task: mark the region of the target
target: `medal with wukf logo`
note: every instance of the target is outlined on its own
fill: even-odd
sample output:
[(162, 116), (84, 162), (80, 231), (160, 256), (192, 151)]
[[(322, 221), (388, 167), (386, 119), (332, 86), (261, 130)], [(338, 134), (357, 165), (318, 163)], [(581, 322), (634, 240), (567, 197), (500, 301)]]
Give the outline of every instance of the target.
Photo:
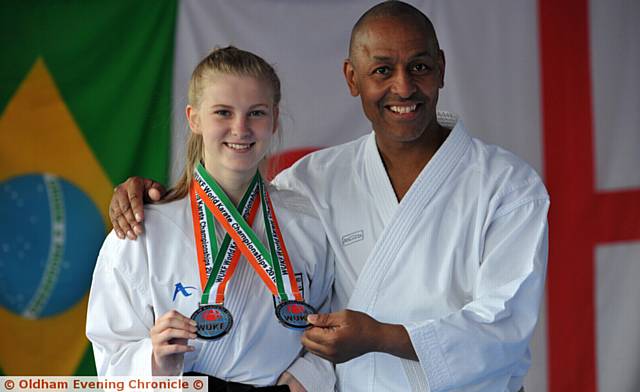
[(270, 198), (265, 186), (261, 180), (260, 187), (262, 202), (262, 207), (265, 224), (265, 228), (271, 251), (271, 255), (276, 273), (276, 282), (279, 294), (275, 298), (279, 302), (276, 308), (276, 316), (281, 323), (287, 327), (296, 329), (305, 328), (309, 326), (307, 319), (307, 315), (316, 313), (315, 309), (304, 301), (298, 287), (295, 276), (273, 208)]
[[(255, 176), (238, 208), (243, 211), (242, 215), (211, 176), (206, 171), (202, 165), (198, 164), (194, 173), (193, 192), (199, 199), (216, 220), (225, 230), (231, 244), (227, 251), (229, 260), (228, 267), (217, 269), (215, 263), (207, 283), (216, 294), (215, 304), (222, 304), (226, 286), (237, 264), (239, 253), (243, 254), (260, 278), (276, 299), (276, 316), (283, 325), (290, 328), (305, 328), (309, 326), (307, 315), (317, 312), (313, 307), (305, 303), (296, 281), (294, 271), (292, 267), (269, 195), (258, 172)], [(261, 243), (251, 226), (258, 202), (261, 202), (266, 234), (270, 251)], [(215, 271), (219, 271), (214, 283), (209, 284)], [(204, 290), (202, 306), (208, 304), (204, 300), (205, 295), (210, 290)], [(224, 242), (218, 254), (223, 253)], [(196, 237), (204, 238), (204, 234), (198, 235), (197, 231)], [(221, 282), (219, 286), (215, 286), (216, 280)], [(221, 265), (225, 265), (224, 260)]]
[[(201, 283), (204, 288), (199, 308), (192, 314), (191, 319), (195, 320), (198, 337), (211, 340), (219, 339), (227, 334), (233, 325), (233, 318), (229, 310), (224, 307), (224, 297), (227, 285), (233, 274), (241, 255), (228, 233), (224, 238), (219, 249), (215, 234), (215, 218), (196, 191), (195, 180), (190, 189), (190, 195), (196, 245)], [(258, 185), (259, 177), (255, 176), (240, 203), (239, 208), (242, 212), (242, 217), (252, 224), (257, 211)], [(211, 293), (214, 293), (215, 297), (211, 298)]]

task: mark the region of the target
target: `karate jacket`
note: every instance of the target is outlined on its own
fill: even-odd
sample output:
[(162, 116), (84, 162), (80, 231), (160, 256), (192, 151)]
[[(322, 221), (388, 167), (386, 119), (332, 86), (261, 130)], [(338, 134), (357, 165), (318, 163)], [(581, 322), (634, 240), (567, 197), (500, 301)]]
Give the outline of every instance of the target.
[[(173, 309), (188, 317), (198, 308), (202, 293), (189, 197), (165, 204), (145, 206), (145, 233), (133, 241), (120, 241), (113, 232), (108, 235), (100, 252), (93, 276), (88, 308), (86, 333), (93, 346), (98, 375), (124, 375), (151, 376), (152, 346), (149, 333), (156, 319)], [(298, 360), (300, 366), (308, 370), (311, 380), (321, 380), (325, 390), (333, 390), (334, 371), (325, 363), (312, 363), (318, 358), (298, 358), (302, 348), (300, 341), (302, 331), (284, 328), (276, 319), (273, 296), (243, 255), (227, 288), (224, 306), (231, 312), (234, 320), (232, 329), (227, 335), (217, 341), (189, 340), (196, 350), (185, 355), (184, 372), (193, 371), (211, 375), (225, 380), (260, 386), (273, 385), (281, 373)], [(328, 311), (334, 265), (325, 233), (312, 207), (306, 199), (290, 191), (280, 191), (269, 185), (269, 192), (294, 271), (302, 284), (304, 299), (317, 309)], [(267, 244), (261, 207), (253, 222), (253, 228), (263, 244)], [(224, 233), (216, 222), (219, 233), (218, 245)]]
[[(373, 132), (352, 142), (310, 154), (275, 179), (278, 186), (297, 190), (309, 197), (319, 216), (336, 256), (335, 289), (332, 304), (333, 311), (346, 308), (364, 312), (381, 322), (404, 325), (420, 361), (404, 360), (385, 353), (369, 353), (337, 366), (338, 389), (345, 392), (372, 391), (518, 391), (530, 364), (528, 345), (536, 324), (543, 295), (547, 260), (547, 216), (549, 196), (540, 178), (530, 166), (508, 151), (471, 137), (454, 114), (438, 113), (438, 122), (452, 130), (445, 141), (422, 171), (402, 200), (398, 202), (377, 148)], [(306, 377), (303, 370), (294, 375), (303, 381)]]

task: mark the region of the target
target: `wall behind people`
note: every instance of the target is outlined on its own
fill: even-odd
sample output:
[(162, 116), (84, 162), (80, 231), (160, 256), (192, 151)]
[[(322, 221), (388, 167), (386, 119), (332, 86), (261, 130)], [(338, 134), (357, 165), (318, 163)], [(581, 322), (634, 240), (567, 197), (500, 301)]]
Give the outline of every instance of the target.
[[(472, 1), (410, 1), (433, 19), (448, 64), (439, 108), (460, 114), (473, 135), (510, 149), (531, 163), (544, 177), (552, 197), (547, 302), (533, 342), (533, 365), (525, 384), (529, 391), (635, 391), (640, 382), (636, 369), (640, 364), (640, 311), (634, 301), (640, 294), (640, 224), (640, 102), (640, 46), (634, 41), (640, 34), (640, 4), (632, 0), (599, 1), (499, 0)], [(124, 2), (86, 6), (58, 5), (2, 6), (2, 46), (4, 57), (0, 98), (2, 102), (0, 188), (9, 190), (0, 203), (2, 234), (12, 232), (16, 224), (4, 218), (15, 206), (10, 179), (30, 173), (53, 173), (75, 185), (82, 182), (45, 159), (38, 167), (22, 163), (20, 151), (32, 151), (33, 162), (46, 155), (27, 141), (15, 142), (26, 125), (10, 116), (10, 108), (35, 65), (43, 63), (59, 92), (62, 100), (80, 132), (88, 155), (93, 154), (106, 174), (104, 184), (119, 182), (128, 175), (150, 175), (162, 181), (166, 164), (149, 168), (155, 157), (169, 159), (178, 173), (186, 127), (183, 114), (189, 71), (212, 46), (234, 45), (254, 51), (274, 63), (283, 80), (283, 161), (314, 149), (345, 142), (370, 131), (357, 99), (350, 97), (341, 73), (341, 61), (346, 55), (350, 29), (357, 18), (375, 2), (366, 0), (310, 2), (285, 0), (138, 3)], [(14, 286), (7, 284), (7, 265), (22, 265), (17, 251), (7, 252), (0, 248), (0, 315), (3, 325), (7, 319), (27, 323), (25, 315), (8, 304)], [(162, 136), (161, 123), (170, 117), (155, 107), (170, 99), (163, 83), (172, 83), (173, 150), (170, 159)], [(34, 132), (52, 138), (46, 145), (68, 157), (80, 147), (53, 148), (53, 141), (63, 140), (62, 128), (49, 121), (35, 121)], [(103, 216), (111, 186), (74, 185), (86, 194), (101, 187), (105, 196), (89, 197)], [(0, 344), (0, 368), (14, 374), (7, 362), (13, 353)], [(33, 243), (49, 244), (50, 234), (32, 234)], [(39, 105), (44, 93), (35, 92), (25, 105)], [(73, 48), (70, 37), (82, 37), (84, 45)], [(40, 314), (34, 320), (55, 321), (57, 316)], [(144, 120), (126, 120), (127, 113), (139, 113)], [(113, 82), (106, 75), (121, 72), (126, 76)], [(24, 117), (47, 119), (31, 109)], [(150, 46), (167, 51), (148, 57)], [(14, 249), (25, 244), (16, 239), (8, 244)], [(35, 297), (36, 283), (24, 297)], [(136, 103), (133, 94), (151, 97)], [(97, 92), (106, 94), (99, 101), (91, 98)], [(146, 85), (137, 81), (146, 74)], [(134, 142), (124, 138), (135, 133)], [(39, 32), (31, 39), (27, 31)]]

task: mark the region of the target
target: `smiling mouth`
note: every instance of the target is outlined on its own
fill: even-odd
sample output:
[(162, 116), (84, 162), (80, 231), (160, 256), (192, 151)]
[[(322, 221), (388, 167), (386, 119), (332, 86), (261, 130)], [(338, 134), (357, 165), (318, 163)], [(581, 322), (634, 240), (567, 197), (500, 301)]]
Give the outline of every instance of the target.
[(386, 105), (385, 108), (390, 111), (397, 114), (407, 114), (415, 112), (420, 105), (421, 104), (413, 104), (411, 105)]
[(244, 151), (248, 150), (255, 145), (255, 141), (254, 143), (234, 143), (224, 142), (223, 144), (229, 148), (236, 151)]

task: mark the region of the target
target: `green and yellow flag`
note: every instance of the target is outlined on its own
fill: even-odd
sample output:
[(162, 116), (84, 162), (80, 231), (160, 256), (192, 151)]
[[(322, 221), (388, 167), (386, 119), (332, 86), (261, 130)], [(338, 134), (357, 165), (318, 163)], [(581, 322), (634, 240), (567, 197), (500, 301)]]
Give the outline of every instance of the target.
[(110, 227), (107, 210), (113, 186), (133, 174), (148, 176), (166, 182), (169, 160), (171, 88), (176, 1), (129, 1), (109, 1), (5, 2), (0, 7), (0, 49), (3, 59), (0, 64), (0, 370), (6, 375), (87, 375), (95, 373), (92, 351), (84, 333), (87, 302), (92, 273), (99, 248)]

